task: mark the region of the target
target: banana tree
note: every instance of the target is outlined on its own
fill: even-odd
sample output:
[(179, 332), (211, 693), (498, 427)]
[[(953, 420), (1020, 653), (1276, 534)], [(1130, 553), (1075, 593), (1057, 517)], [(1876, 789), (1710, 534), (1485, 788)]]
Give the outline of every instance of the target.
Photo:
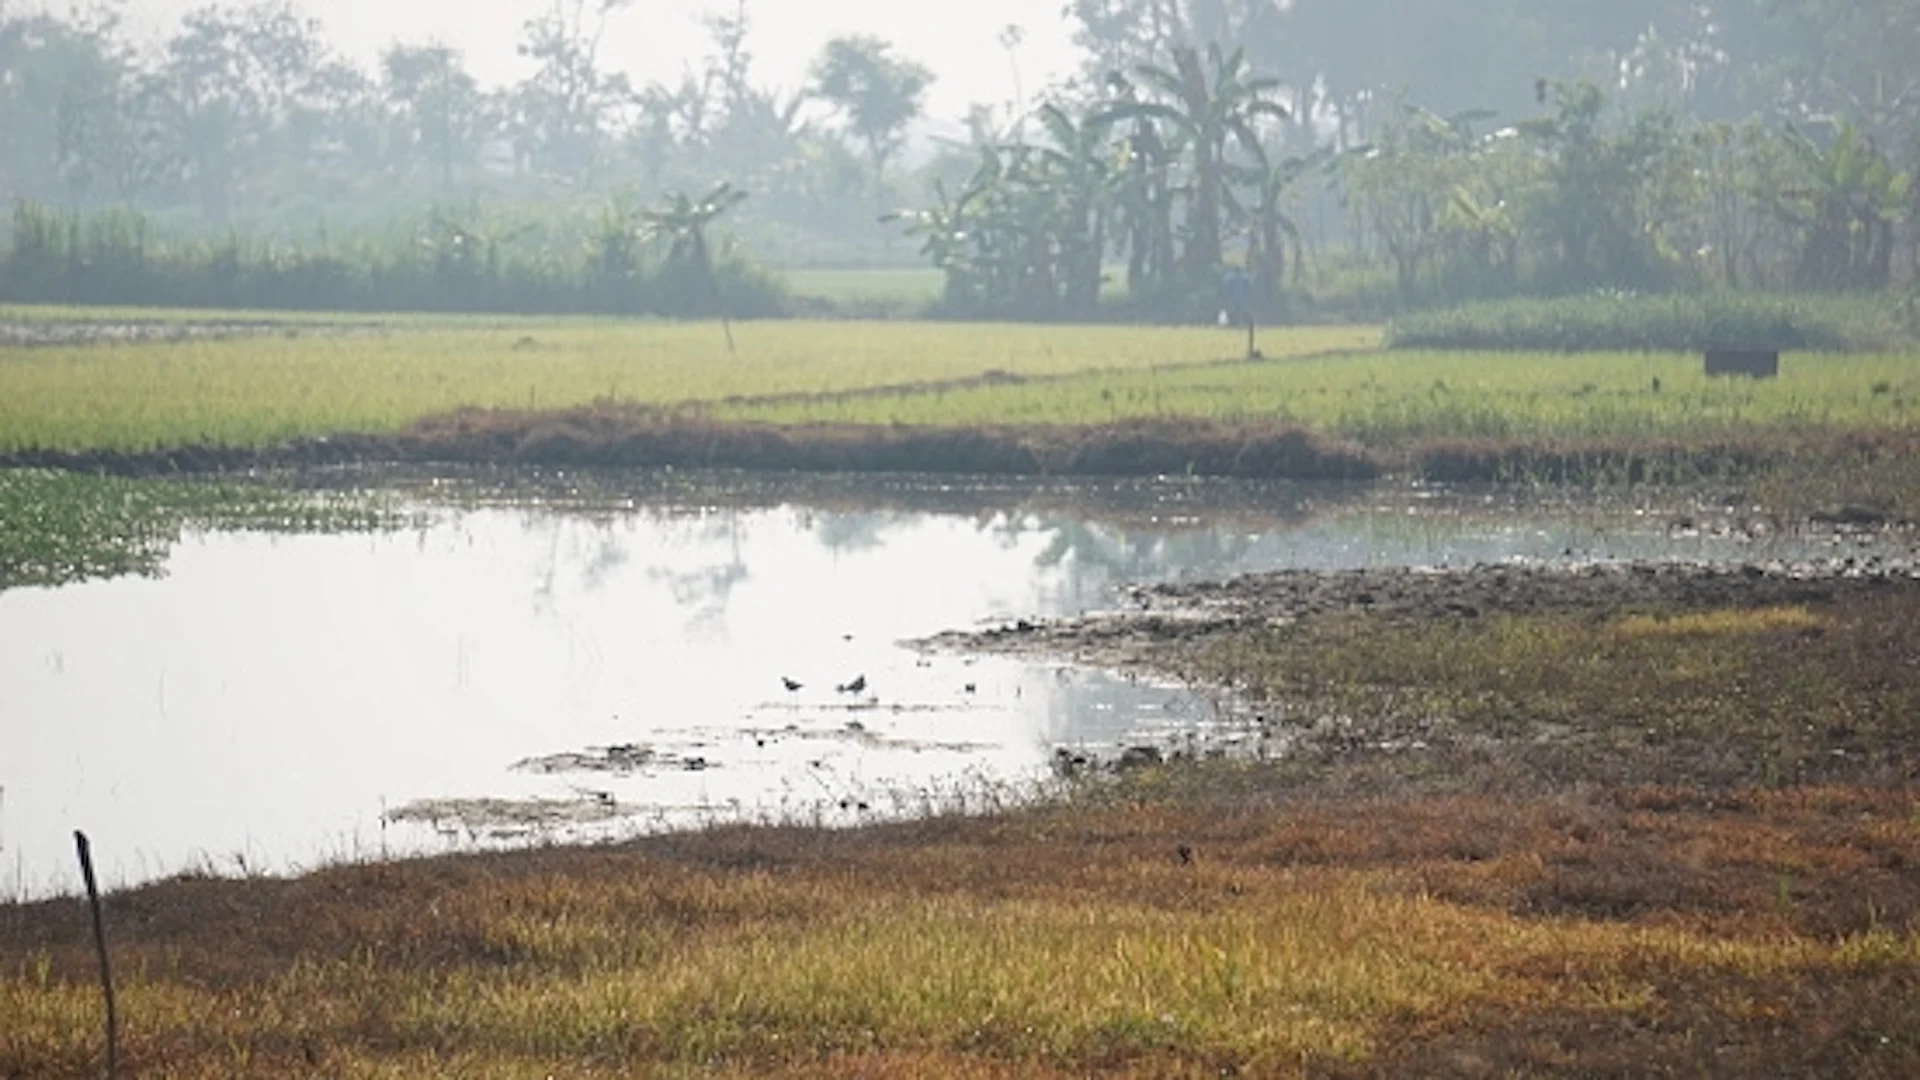
[(974, 204), (985, 190), (971, 180), (956, 197), (950, 195), (943, 180), (934, 182), (935, 205), (922, 209), (902, 209), (883, 216), (882, 223), (901, 224), (908, 236), (921, 239), (920, 253), (942, 272), (945, 279), (944, 298), (949, 308), (959, 311), (976, 310), (985, 298), (974, 249), (977, 241)]
[(1155, 97), (1116, 101), (1097, 114), (1107, 121), (1149, 117), (1180, 131), (1192, 160), (1193, 192), (1188, 208), (1186, 245), (1182, 253), (1181, 271), (1189, 288), (1206, 288), (1216, 281), (1223, 263), (1223, 223), (1231, 149), (1237, 144), (1249, 157), (1260, 153), (1259, 122), (1265, 118), (1285, 120), (1290, 114), (1273, 96), (1282, 89), (1279, 79), (1250, 75), (1242, 49), (1223, 57), (1217, 48), (1209, 49), (1206, 58), (1192, 46), (1175, 47), (1172, 68), (1140, 64), (1134, 73)]
[(1250, 165), (1236, 167), (1231, 173), (1238, 185), (1227, 188), (1228, 203), (1234, 220), (1245, 228), (1247, 237), (1247, 265), (1254, 306), (1272, 311), (1280, 307), (1290, 255), (1297, 266), (1302, 248), (1300, 231), (1288, 208), (1294, 186), (1306, 175), (1325, 167), (1330, 155), (1325, 151), (1273, 161), (1265, 147), (1259, 147)]
[(669, 246), (660, 278), (669, 310), (689, 314), (716, 314), (721, 317), (730, 352), (734, 344), (723, 300), (713, 271), (711, 248), (706, 232), (709, 225), (750, 197), (749, 193), (723, 181), (697, 200), (681, 192), (669, 193), (659, 208), (640, 213), (641, 234)]
[(1803, 244), (1797, 275), (1803, 287), (1882, 288), (1890, 281), (1897, 226), (1905, 217), (1913, 176), (1899, 170), (1871, 138), (1849, 123), (1841, 126), (1830, 146), (1824, 149), (1798, 130), (1789, 130), (1785, 137), (1804, 181), (1782, 193), (1775, 209), (1802, 232)]
[[(1128, 255), (1127, 286), (1130, 297), (1138, 299), (1162, 290), (1177, 274), (1177, 256), (1173, 226), (1174, 205), (1183, 190), (1174, 180), (1173, 173), (1179, 149), (1163, 132), (1152, 117), (1131, 109), (1129, 129), (1120, 142), (1120, 171), (1115, 183), (1116, 223)], [(1138, 103), (1137, 90), (1125, 76), (1117, 72), (1108, 75), (1108, 87), (1116, 96), (1104, 109), (1117, 117), (1123, 107)]]
[(1464, 183), (1450, 192), (1439, 221), (1446, 281), (1459, 283), (1468, 295), (1479, 293), (1510, 293), (1517, 289), (1519, 232), (1505, 199), (1486, 198)]
[(1039, 150), (1042, 189), (1054, 194), (1059, 268), (1056, 278), (1062, 291), (1061, 300), (1067, 315), (1082, 316), (1093, 314), (1098, 305), (1116, 170), (1110, 150), (1110, 122), (1096, 115), (1077, 120), (1056, 104), (1049, 103), (1037, 110), (1037, 116), (1052, 145)]

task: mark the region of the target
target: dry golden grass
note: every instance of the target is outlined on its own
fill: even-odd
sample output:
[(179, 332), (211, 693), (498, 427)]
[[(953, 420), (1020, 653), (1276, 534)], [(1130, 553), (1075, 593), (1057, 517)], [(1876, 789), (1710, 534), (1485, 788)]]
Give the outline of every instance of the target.
[(1685, 613), (1671, 616), (1639, 615), (1626, 617), (1615, 624), (1614, 633), (1630, 638), (1764, 634), (1777, 631), (1820, 631), (1828, 621), (1801, 605), (1782, 607), (1766, 607), (1748, 610), (1726, 610)]
[[(979, 821), (941, 821), (829, 835), (798, 830), (730, 830), (647, 842), (625, 850), (561, 851), (339, 869), (294, 882), (171, 882), (111, 899), (130, 1075), (547, 1076), (1476, 1075), (1509, 1068), (1550, 1072), (1617, 1050), (1618, 1033), (1641, 1033), (1642, 1048), (1621, 1067), (1771, 1076), (1766, 1061), (1891, 1076), (1920, 1065), (1920, 947), (1907, 922), (1920, 912), (1920, 836), (1907, 795), (1811, 788), (1708, 802), (1661, 789), (1529, 803), (1481, 797), (1354, 804), (1310, 799), (1239, 814), (1122, 796)], [(90, 1076), (98, 1068), (98, 1008), (79, 903), (0, 909), (0, 1076)], [(1718, 1070), (1720, 1046), (1751, 1067)]]

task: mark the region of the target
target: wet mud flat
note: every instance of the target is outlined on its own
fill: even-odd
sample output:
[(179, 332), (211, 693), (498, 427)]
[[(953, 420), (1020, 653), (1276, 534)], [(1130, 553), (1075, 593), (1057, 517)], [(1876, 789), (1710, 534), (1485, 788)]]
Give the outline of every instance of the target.
[(931, 649), (1044, 657), (1183, 680), (1219, 698), (1239, 727), (1213, 743), (1174, 749), (1172, 757), (1251, 757), (1270, 769), (1238, 794), (1265, 802), (1274, 783), (1296, 792), (1406, 796), (1482, 792), (1545, 797), (1587, 787), (1662, 785), (1719, 790), (1804, 783), (1861, 783), (1907, 790), (1920, 778), (1915, 709), (1920, 705), (1920, 558), (1879, 554), (1725, 564), (1646, 561), (1254, 574), (1221, 582), (1164, 584), (1133, 589), (1124, 609), (1061, 620), (1028, 619), (929, 639)]
[(1334, 571), (1287, 571), (1242, 576), (1225, 582), (1173, 583), (1133, 588), (1129, 608), (1063, 620), (1026, 619), (981, 630), (946, 633), (926, 642), (943, 650), (1065, 656), (1101, 666), (1165, 666), (1179, 644), (1237, 628), (1286, 626), (1320, 618), (1359, 617), (1386, 623), (1425, 623), (1544, 613), (1626, 614), (1630, 612), (1844, 602), (1868, 596), (1920, 589), (1920, 559), (1870, 555), (1863, 558), (1723, 564), (1643, 561), (1558, 565), (1484, 565), (1461, 568), (1399, 568)]

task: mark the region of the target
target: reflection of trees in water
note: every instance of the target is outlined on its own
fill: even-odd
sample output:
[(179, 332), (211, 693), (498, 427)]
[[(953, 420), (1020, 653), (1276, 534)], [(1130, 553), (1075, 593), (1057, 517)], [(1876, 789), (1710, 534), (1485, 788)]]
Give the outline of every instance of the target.
[[(699, 552), (717, 550), (723, 553), (723, 558), (687, 570), (649, 569), (649, 579), (666, 584), (678, 607), (686, 614), (688, 629), (710, 628), (724, 621), (734, 590), (752, 576), (742, 554), (740, 510), (722, 510), (685, 523), (690, 526), (676, 546)], [(671, 531), (662, 527), (663, 534)]]
[[(710, 626), (724, 619), (734, 589), (751, 576), (742, 548), (740, 510), (692, 511), (680, 508), (652, 508), (615, 515), (600, 511), (589, 514), (557, 512), (550, 509), (530, 509), (523, 517), (522, 528), (545, 541), (534, 571), (533, 605), (536, 615), (554, 615), (563, 585), (570, 584), (586, 594), (612, 587), (623, 571), (639, 560), (651, 560), (666, 552), (689, 554), (702, 561), (683, 569), (652, 562), (644, 569), (649, 580), (665, 585), (678, 608), (686, 613), (689, 629)], [(643, 541), (650, 551), (636, 551), (636, 543)]]
[[(1014, 547), (1045, 536), (1046, 543), (1034, 560), (1037, 568), (1055, 573), (1058, 601), (1066, 607), (1082, 607), (1111, 599), (1108, 594), (1115, 585), (1190, 576), (1222, 576), (1240, 570), (1263, 535), (1250, 527), (1226, 525), (1191, 525), (1150, 530), (1102, 524), (1077, 517), (1042, 514), (997, 515), (986, 527), (1004, 547)], [(1260, 528), (1275, 529), (1281, 524), (1272, 520)]]
[[(782, 502), (769, 498), (714, 502), (700, 499), (698, 486), (677, 493), (688, 502), (647, 503), (610, 491), (588, 499), (575, 490), (573, 507), (528, 507), (524, 527), (546, 534), (547, 550), (536, 575), (535, 608), (550, 614), (563, 568), (586, 592), (607, 588), (627, 566), (641, 562), (651, 580), (665, 585), (694, 628), (722, 621), (736, 587), (752, 577), (742, 551), (742, 530), (747, 521), (791, 515), (789, 528), (838, 556), (852, 556), (888, 547), (891, 533), (909, 533), (942, 517), (965, 519), (1003, 551), (1038, 548), (1034, 563), (1062, 606), (1085, 607), (1107, 602), (1115, 585), (1194, 576), (1225, 576), (1241, 570), (1274, 534), (1342, 506), (1366, 490), (1359, 488), (1118, 481), (1111, 484), (1061, 483), (1025, 487), (1012, 483), (977, 490), (966, 485), (889, 488), (856, 498)], [(637, 538), (695, 563), (689, 568), (669, 567), (634, 547)]]
[(546, 549), (536, 570), (535, 597), (536, 608), (544, 613), (551, 613), (563, 565), (572, 568), (582, 591), (593, 592), (603, 588), (631, 558), (628, 543), (618, 529), (619, 519), (602, 514), (589, 516), (561, 515), (534, 510), (522, 515), (522, 527), (532, 534), (546, 533)]
[(590, 550), (582, 558), (581, 580), (585, 591), (595, 591), (604, 588), (610, 579), (631, 560), (626, 546), (610, 522), (597, 526)]
[(885, 546), (884, 533), (891, 527), (909, 525), (912, 519), (909, 515), (892, 512), (818, 512), (803, 509), (799, 514), (800, 525), (828, 550), (839, 556), (878, 549)]

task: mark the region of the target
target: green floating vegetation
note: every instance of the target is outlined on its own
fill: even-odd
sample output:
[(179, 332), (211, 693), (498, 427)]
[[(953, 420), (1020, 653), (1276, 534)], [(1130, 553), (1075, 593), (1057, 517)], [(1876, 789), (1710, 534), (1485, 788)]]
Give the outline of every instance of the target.
[(49, 587), (124, 575), (157, 576), (169, 551), (185, 530), (300, 532), (354, 531), (393, 526), (399, 519), (398, 513), (379, 499), (363, 495), (313, 495), (251, 484), (134, 480), (40, 470), (0, 470), (0, 590), (34, 586)]
[(1886, 295), (1738, 294), (1651, 295), (1609, 291), (1573, 297), (1493, 301), (1407, 315), (1394, 320), (1390, 332), (1391, 347), (1405, 349), (1583, 351), (1699, 351), (1711, 348), (1839, 351), (1891, 350), (1911, 344), (1912, 336), (1902, 323), (1899, 305)]

